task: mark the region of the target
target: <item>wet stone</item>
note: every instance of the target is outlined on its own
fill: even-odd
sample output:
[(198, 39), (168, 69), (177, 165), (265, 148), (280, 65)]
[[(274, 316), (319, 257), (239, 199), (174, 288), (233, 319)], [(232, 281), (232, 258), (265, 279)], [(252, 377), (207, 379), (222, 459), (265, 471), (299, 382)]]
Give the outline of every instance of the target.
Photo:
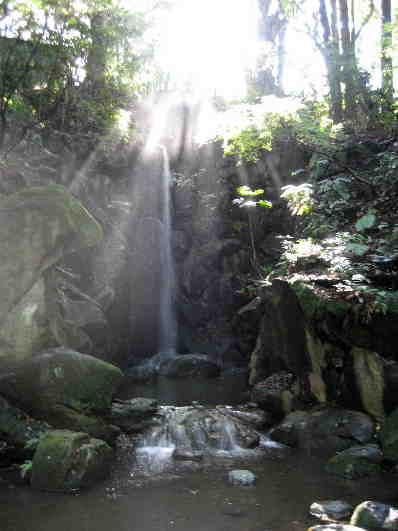
[(244, 516), (248, 513), (242, 507), (232, 502), (224, 502), (221, 508), (221, 512), (227, 516), (238, 517)]
[(398, 530), (398, 509), (389, 505), (372, 501), (365, 501), (356, 507), (351, 519), (351, 524), (358, 526), (361, 526), (367, 529), (381, 529)]
[(228, 480), (230, 484), (237, 485), (246, 485), (244, 486), (253, 485), (256, 481), (256, 477), (251, 471), (247, 470), (231, 470), (228, 475)]
[(203, 453), (200, 451), (196, 451), (188, 449), (184, 449), (180, 448), (182, 449), (176, 449), (173, 453), (172, 457), (176, 460), (185, 461), (199, 461), (203, 459)]
[(324, 500), (322, 501), (317, 501), (311, 504), (310, 509), (310, 514), (324, 521), (331, 520), (344, 520), (349, 518), (353, 512), (354, 508), (351, 504), (342, 500)]
[(364, 531), (363, 528), (352, 525), (335, 524), (331, 523), (332, 524), (319, 525), (313, 526), (309, 528), (308, 527), (308, 531)]

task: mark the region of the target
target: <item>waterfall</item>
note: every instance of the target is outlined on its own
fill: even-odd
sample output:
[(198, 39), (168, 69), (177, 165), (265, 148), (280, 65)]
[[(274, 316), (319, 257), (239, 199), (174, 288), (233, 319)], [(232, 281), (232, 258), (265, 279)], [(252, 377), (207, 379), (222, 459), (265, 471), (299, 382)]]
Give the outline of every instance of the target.
[(170, 353), (175, 353), (176, 349), (176, 342), (177, 330), (174, 304), (175, 282), (175, 272), (171, 240), (172, 236), (171, 217), (171, 209), (170, 190), (171, 174), (168, 154), (165, 146), (160, 146), (162, 155), (161, 197), (162, 211), (162, 231), (163, 235), (160, 252), (161, 256), (161, 274), (160, 297), (160, 315), (159, 338), (159, 352)]
[(131, 185), (131, 210), (129, 243), (131, 251), (129, 255), (130, 310), (130, 327), (134, 356), (138, 359), (147, 359), (155, 354), (176, 353), (176, 322), (174, 306), (175, 276), (171, 242), (172, 234), (170, 180), (171, 176), (167, 148), (158, 145), (158, 149), (143, 153), (136, 164)]

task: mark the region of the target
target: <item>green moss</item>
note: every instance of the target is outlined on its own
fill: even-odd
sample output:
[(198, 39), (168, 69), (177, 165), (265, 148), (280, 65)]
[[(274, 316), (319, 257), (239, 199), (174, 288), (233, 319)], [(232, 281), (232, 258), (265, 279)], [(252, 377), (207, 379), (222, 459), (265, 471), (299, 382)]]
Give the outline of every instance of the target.
[(55, 427), (60, 428), (69, 429), (89, 434), (94, 437), (113, 443), (120, 432), (120, 430), (114, 426), (107, 424), (101, 419), (95, 416), (81, 413), (65, 406), (57, 405), (52, 410), (49, 415), (49, 420)]
[(103, 441), (96, 439), (91, 439), (87, 434), (65, 430), (51, 430), (40, 440), (32, 462), (32, 475), (31, 482), (33, 487), (40, 490), (69, 491), (88, 485), (105, 476), (113, 454), (111, 448)]
[(48, 432), (41, 438), (33, 459), (32, 468), (32, 485), (37, 488), (47, 489), (50, 484), (54, 490), (64, 490), (66, 480), (70, 465), (71, 458), (81, 445), (89, 441), (89, 436), (85, 433), (78, 433), (67, 430), (53, 430)]
[(376, 419), (381, 424), (384, 420), (384, 409), (383, 405), (384, 387), (384, 366), (382, 360), (378, 354), (358, 347), (354, 347), (351, 352), (354, 362), (354, 371), (358, 387), (360, 391), (361, 399), (364, 410)]
[(49, 218), (58, 220), (62, 228), (61, 233), (73, 233), (77, 236), (78, 247), (88, 247), (96, 245), (102, 240), (103, 236), (102, 228), (100, 225), (80, 202), (70, 194), (66, 188), (60, 185), (52, 184), (45, 187), (34, 187), (26, 189), (6, 198), (2, 205), (8, 209), (15, 210), (22, 208), (31, 209), (39, 209), (41, 214)]
[(304, 313), (308, 320), (321, 319), (327, 312), (336, 316), (342, 316), (351, 310), (351, 304), (343, 300), (329, 299), (326, 297), (322, 297), (316, 293), (312, 286), (302, 281), (294, 281), (291, 285), (297, 296)]

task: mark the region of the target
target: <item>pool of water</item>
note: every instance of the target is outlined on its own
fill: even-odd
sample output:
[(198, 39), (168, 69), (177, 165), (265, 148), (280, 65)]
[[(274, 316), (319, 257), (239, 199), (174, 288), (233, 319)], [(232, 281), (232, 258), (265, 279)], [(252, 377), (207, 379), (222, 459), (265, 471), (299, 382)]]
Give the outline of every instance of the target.
[[(323, 471), (323, 462), (307, 456), (293, 453), (274, 455), (270, 452), (255, 460), (233, 459), (198, 465), (198, 469), (185, 469), (181, 466), (158, 475), (144, 476), (135, 467), (133, 458), (129, 461), (123, 458), (117, 463), (111, 479), (77, 495), (66, 495), (33, 491), (26, 487), (16, 487), (6, 480), (0, 481), (0, 518), (2, 531), (167, 531), (279, 531), (305, 530), (314, 520), (308, 516), (308, 508), (313, 501), (323, 499), (344, 499), (354, 504), (370, 499), (393, 503), (397, 503), (398, 491), (395, 478), (388, 476), (359, 481), (341, 480), (328, 475)], [(227, 472), (233, 468), (250, 468), (257, 476), (257, 483), (252, 487), (234, 486), (227, 483)]]
[[(305, 531), (315, 520), (308, 515), (309, 505), (316, 500), (343, 499), (355, 505), (368, 499), (398, 505), (398, 488), (395, 475), (385, 475), (359, 481), (345, 480), (328, 475), (324, 470), (324, 460), (285, 448), (266, 444), (258, 451), (244, 453), (239, 456), (209, 456), (198, 462), (175, 461), (171, 458), (169, 449), (152, 449), (160, 466), (149, 466), (145, 459), (152, 459), (150, 450), (142, 455), (136, 455), (134, 438), (121, 436), (111, 477), (106, 481), (75, 495), (38, 492), (21, 485), (0, 469), (0, 531), (251, 531)], [(159, 379), (151, 385), (129, 387), (123, 390), (123, 397), (146, 396), (158, 398), (162, 404), (186, 405), (194, 400), (207, 404), (227, 403), (234, 404), (243, 402), (246, 395), (246, 377), (231, 376), (203, 382)], [(256, 474), (257, 482), (251, 487), (231, 486), (227, 480), (228, 471), (235, 468), (248, 469)]]
[(247, 373), (246, 371), (229, 374), (225, 374), (217, 378), (207, 379), (174, 379), (158, 376), (155, 380), (146, 383), (128, 382), (122, 388), (119, 393), (119, 398), (125, 399), (138, 396), (152, 398), (156, 398), (161, 405), (170, 405), (183, 406), (188, 405), (195, 401), (205, 405), (229, 404), (234, 405), (240, 404), (248, 401), (249, 397), (248, 388)]

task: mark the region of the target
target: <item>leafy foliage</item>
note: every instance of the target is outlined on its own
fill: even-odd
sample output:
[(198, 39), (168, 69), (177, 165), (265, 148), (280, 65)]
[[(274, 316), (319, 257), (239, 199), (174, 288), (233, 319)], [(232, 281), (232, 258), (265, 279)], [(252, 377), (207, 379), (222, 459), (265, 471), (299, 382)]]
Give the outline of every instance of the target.
[(248, 185), (242, 185), (236, 189), (236, 191), (240, 197), (236, 199), (232, 202), (240, 207), (254, 207), (259, 206), (268, 208), (272, 208), (272, 203), (264, 199), (260, 199), (255, 201), (253, 198), (265, 193), (264, 189), (260, 189), (252, 190)]
[(141, 47), (138, 54), (136, 44), (147, 26), (143, 13), (126, 11), (116, 0), (108, 0), (75, 2), (71, 0), (26, 2), (22, 0), (9, 0), (0, 27), (0, 149), (7, 153), (21, 142), (28, 133), (40, 135), (45, 141), (51, 130), (61, 132), (64, 141), (72, 134), (78, 134), (78, 142), (70, 148), (90, 149), (98, 141), (98, 137), (109, 131), (121, 108), (126, 107), (144, 86), (139, 80), (138, 73), (146, 60), (149, 52)]

